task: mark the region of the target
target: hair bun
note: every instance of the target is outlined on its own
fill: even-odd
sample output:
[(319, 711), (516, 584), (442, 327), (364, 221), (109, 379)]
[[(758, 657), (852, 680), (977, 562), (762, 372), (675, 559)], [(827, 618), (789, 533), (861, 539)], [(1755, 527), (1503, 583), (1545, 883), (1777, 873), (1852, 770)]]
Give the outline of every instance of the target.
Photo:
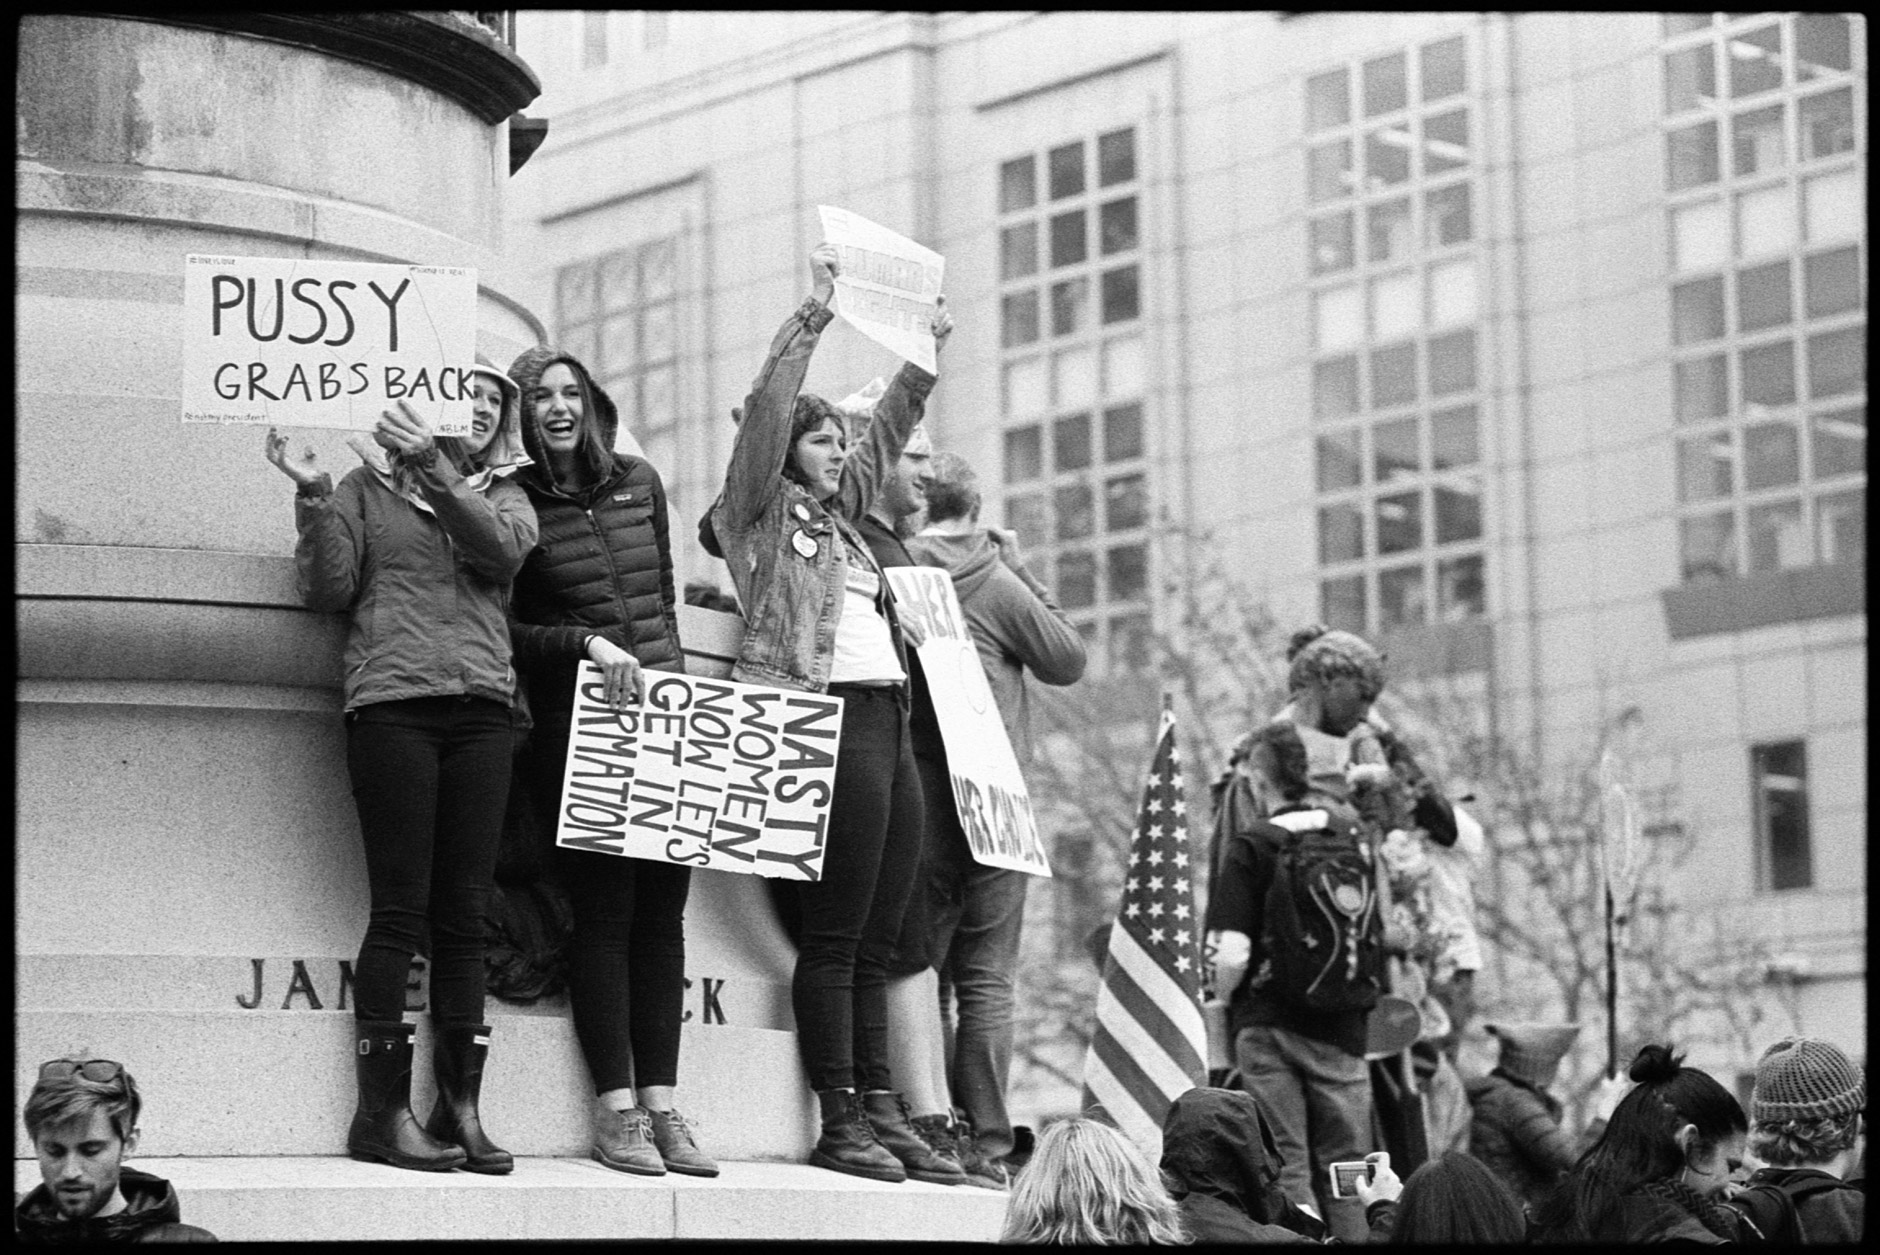
[(1641, 1084), (1658, 1084), (1671, 1080), (1679, 1073), (1685, 1055), (1675, 1053), (1669, 1044), (1649, 1044), (1641, 1048), (1628, 1070), (1629, 1079)]
[(1288, 662), (1292, 661), (1304, 647), (1331, 630), (1327, 624), (1315, 623), (1295, 631), (1289, 639), (1286, 655)]

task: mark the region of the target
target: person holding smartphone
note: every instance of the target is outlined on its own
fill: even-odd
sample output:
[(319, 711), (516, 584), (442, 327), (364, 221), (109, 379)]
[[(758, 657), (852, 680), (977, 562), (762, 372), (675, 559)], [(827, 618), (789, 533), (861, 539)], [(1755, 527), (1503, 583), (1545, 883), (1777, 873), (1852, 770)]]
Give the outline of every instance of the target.
[[(538, 535), (535, 513), (515, 479), (496, 475), (481, 459), (516, 416), (493, 372), (472, 371), (474, 426), (470, 438), (440, 437), (405, 401), (382, 413), (372, 437), (389, 454), (385, 468), (357, 466), (335, 486), (308, 448), (294, 456), (287, 438), (269, 429), (265, 456), (296, 484), (296, 566), (300, 595), (309, 608), (350, 616), (344, 656), (344, 710), (348, 769), (366, 857), (371, 910), (354, 971), (357, 1106), (346, 1141), (352, 1157), (418, 1170), (511, 1171), (514, 1159), (484, 1134), (476, 1106), (491, 1029), (484, 1021), (484, 955), (493, 873), (511, 772), (511, 705), (516, 688), (505, 608), (510, 584)], [(403, 1020), (411, 961), (428, 935), (437, 1107), (423, 1127), (409, 1111), (413, 1028)]]

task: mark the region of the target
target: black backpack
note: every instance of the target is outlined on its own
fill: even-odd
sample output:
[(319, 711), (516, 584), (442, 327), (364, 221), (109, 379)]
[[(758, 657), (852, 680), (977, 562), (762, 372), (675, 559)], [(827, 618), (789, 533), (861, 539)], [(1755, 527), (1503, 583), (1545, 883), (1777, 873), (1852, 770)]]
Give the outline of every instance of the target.
[(1799, 1202), (1810, 1195), (1841, 1188), (1845, 1183), (1824, 1173), (1786, 1173), (1778, 1169), (1774, 1178), (1764, 1171), (1751, 1176), (1748, 1186), (1733, 1197), (1729, 1202), (1745, 1219), (1754, 1232), (1745, 1236), (1750, 1242), (1760, 1241), (1775, 1244), (1803, 1244), (1807, 1241), (1799, 1213)]
[(1382, 907), (1376, 885), (1376, 863), (1368, 844), (1353, 827), (1340, 823), (1291, 831), (1313, 812), (1293, 812), (1270, 820), (1279, 830), (1273, 879), (1266, 893), (1262, 944), (1272, 972), (1267, 989), (1276, 997), (1302, 1008), (1319, 1011), (1368, 1011), (1387, 989)]

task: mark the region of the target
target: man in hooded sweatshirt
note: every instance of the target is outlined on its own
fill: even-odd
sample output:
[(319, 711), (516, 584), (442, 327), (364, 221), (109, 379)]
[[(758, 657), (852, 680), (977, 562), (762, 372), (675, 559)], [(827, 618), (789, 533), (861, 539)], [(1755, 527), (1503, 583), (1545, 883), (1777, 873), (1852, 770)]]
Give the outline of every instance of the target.
[(1177, 1096), (1164, 1119), (1161, 1169), (1171, 1194), (1176, 1198), (1185, 1229), (1195, 1243), (1259, 1243), (1319, 1241), (1326, 1235), (1326, 1226), (1293, 1203), (1280, 1185), (1281, 1153), (1256, 1097), (1243, 1091), (1197, 1087)]
[(136, 1147), (141, 1098), (134, 1080), (122, 1065), (110, 1060), (67, 1058), (43, 1063), (22, 1115), (41, 1168), (42, 1182), (19, 1201), (15, 1214), (16, 1237), (25, 1244), (87, 1244), (93, 1242), (214, 1242), (216, 1237), (202, 1228), (181, 1223), (178, 1196), (167, 1180), (123, 1166)]
[[(933, 965), (957, 996), (957, 1021), (947, 1078), (953, 1101), (965, 1116), (957, 1131), (963, 1160), (975, 1169), (975, 1180), (1003, 1175), (1000, 1165), (1015, 1143), (1006, 1098), (1014, 1036), (1014, 981), (1028, 873), (977, 864), (956, 823), (929, 844), (920, 892), (927, 894)], [(1030, 719), (1025, 674), (1055, 687), (1081, 679), (1087, 661), (1082, 638), (1043, 585), (1026, 567), (1013, 532), (978, 525), (981, 497), (971, 466), (955, 454), (934, 454), (926, 488), (927, 524), (906, 546), (917, 562), (947, 570), (1019, 765), (1024, 770), (1031, 758)]]

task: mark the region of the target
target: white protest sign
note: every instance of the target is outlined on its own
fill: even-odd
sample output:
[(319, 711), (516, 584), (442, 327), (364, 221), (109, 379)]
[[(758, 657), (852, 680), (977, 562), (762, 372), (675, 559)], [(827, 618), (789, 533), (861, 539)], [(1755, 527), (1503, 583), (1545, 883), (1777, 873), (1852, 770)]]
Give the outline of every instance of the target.
[(840, 208), (818, 205), (825, 241), (837, 248), (841, 270), (835, 281), (835, 312), (863, 334), (931, 374), (937, 374), (937, 359), (931, 325), (942, 289), (945, 259), (939, 254), (865, 218)]
[(371, 431), (380, 414), (403, 399), (441, 435), (467, 435), (471, 427), (471, 367), (475, 352), (477, 277), (476, 269), (279, 258), (190, 255), (185, 260), (182, 409), (184, 423), (252, 423)]
[(926, 636), (917, 650), (943, 738), (957, 814), (977, 862), (1046, 877), (1052, 876), (1025, 784), (980, 659), (957, 600), (949, 573), (940, 568), (923, 567), (887, 567), (900, 620), (918, 624)]
[(837, 697), (664, 672), (649, 672), (646, 700), (618, 712), (605, 703), (601, 669), (584, 659), (576, 678), (573, 717), (555, 840), (562, 847), (777, 878), (813, 881), (820, 879), (844, 701)]

